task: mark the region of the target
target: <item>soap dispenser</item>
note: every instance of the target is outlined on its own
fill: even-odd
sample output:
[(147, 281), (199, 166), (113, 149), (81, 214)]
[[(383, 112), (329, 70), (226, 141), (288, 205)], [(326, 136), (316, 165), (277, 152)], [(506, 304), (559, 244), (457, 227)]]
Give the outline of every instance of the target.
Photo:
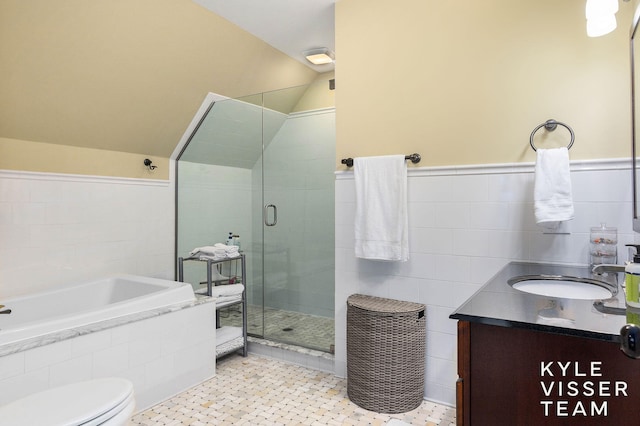
[(625, 245), (627, 246), (635, 248), (635, 253), (633, 256), (632, 261), (628, 263), (625, 268), (626, 304), (632, 308), (640, 309), (640, 245), (630, 244)]

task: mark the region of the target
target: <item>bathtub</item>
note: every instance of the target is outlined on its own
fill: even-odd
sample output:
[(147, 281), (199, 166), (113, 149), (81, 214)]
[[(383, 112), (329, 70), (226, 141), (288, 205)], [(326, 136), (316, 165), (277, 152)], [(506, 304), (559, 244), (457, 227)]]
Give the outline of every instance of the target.
[(136, 410), (148, 408), (208, 379), (215, 375), (215, 299), (195, 296), (191, 284), (131, 275), (116, 275), (111, 277), (58, 287), (54, 290), (36, 294), (0, 300), (12, 313), (0, 317), (0, 405), (31, 394), (55, 387), (101, 377), (122, 377), (133, 382), (137, 405)]
[(6, 309), (11, 309), (11, 314), (0, 316), (0, 346), (42, 336), (50, 333), (88, 325), (122, 316), (188, 302), (195, 301), (191, 284), (133, 275), (115, 275), (106, 278), (59, 287), (54, 290), (26, 296), (0, 300)]

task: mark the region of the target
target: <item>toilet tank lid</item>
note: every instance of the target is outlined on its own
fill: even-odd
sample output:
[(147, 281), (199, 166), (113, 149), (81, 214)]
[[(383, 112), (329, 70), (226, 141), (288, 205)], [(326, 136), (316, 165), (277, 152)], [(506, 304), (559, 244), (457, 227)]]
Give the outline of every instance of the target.
[(80, 425), (106, 413), (121, 404), (133, 395), (133, 386), (130, 381), (120, 378), (104, 378), (75, 383), (53, 388), (24, 397), (0, 407), (0, 418), (3, 424), (20, 425), (45, 425), (75, 426)]

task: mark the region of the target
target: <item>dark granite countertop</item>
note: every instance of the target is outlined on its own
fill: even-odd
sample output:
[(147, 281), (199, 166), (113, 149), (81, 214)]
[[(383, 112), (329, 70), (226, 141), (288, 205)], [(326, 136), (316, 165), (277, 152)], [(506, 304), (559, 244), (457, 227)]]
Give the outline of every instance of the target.
[[(449, 318), (473, 322), (508, 327), (515, 327), (613, 342), (620, 342), (620, 328), (627, 323), (627, 315), (625, 311), (624, 292), (620, 286), (624, 279), (624, 274), (594, 275), (588, 266), (572, 266), (553, 264), (518, 262), (511, 262), (500, 271), (453, 313)], [(594, 279), (605, 281), (619, 290), (613, 298), (600, 301), (552, 297), (526, 293), (515, 289), (507, 281), (514, 276), (542, 274), (569, 276)]]

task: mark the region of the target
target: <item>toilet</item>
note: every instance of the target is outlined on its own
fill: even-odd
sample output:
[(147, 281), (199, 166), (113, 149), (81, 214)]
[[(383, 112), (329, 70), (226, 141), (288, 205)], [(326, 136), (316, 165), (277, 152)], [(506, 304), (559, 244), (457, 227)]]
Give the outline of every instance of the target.
[(122, 378), (103, 378), (82, 382), (74, 383), (36, 393), (12, 402), (0, 407), (0, 423), (15, 426), (91, 426), (96, 425), (121, 426), (127, 424), (135, 408), (134, 392), (132, 383)]

